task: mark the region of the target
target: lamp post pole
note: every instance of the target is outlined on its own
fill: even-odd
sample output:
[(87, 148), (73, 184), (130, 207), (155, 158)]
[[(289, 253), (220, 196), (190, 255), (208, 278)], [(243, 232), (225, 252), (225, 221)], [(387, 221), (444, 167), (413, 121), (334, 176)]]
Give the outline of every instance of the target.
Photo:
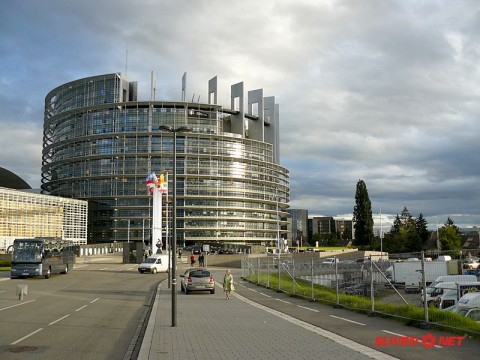
[(381, 261), (383, 261), (383, 234), (382, 217), (382, 210), (380, 209), (380, 237), (381, 255)]
[(128, 223), (127, 234), (127, 243), (130, 243), (130, 219), (128, 219)]
[(171, 307), (172, 327), (176, 327), (177, 323), (177, 292), (176, 287), (177, 283), (176, 276), (176, 252), (177, 234), (176, 211), (176, 181), (177, 177), (176, 166), (176, 159), (177, 155), (176, 146), (177, 133), (184, 133), (189, 132), (192, 130), (186, 126), (182, 126), (176, 129), (170, 126), (164, 125), (160, 126), (160, 131), (161, 130), (173, 133), (173, 184), (172, 189), (173, 193), (172, 222), (171, 257), (171, 289), (172, 293), (171, 300)]

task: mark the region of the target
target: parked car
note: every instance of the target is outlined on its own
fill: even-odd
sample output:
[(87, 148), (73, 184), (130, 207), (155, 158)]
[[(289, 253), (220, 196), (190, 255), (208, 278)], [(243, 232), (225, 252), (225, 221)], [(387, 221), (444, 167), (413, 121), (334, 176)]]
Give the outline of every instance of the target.
[(333, 258), (325, 258), (322, 262), (321, 264), (324, 266), (332, 266), (336, 264), (334, 263), (340, 263), (339, 259), (337, 258), (331, 257)]
[[(293, 264), (289, 261), (291, 260), (281, 260), (280, 258), (280, 265), (281, 269), (289, 269), (292, 265)], [(274, 260), (274, 268), (277, 269), (278, 269), (278, 265), (279, 261), (276, 257)]]
[(469, 292), (462, 296), (457, 303), (457, 304), (445, 309), (461, 315), (461, 316), (469, 318), (480, 323), (480, 293), (476, 292)]
[(476, 269), (480, 266), (480, 262), (479, 258), (475, 257), (467, 257), (463, 262), (463, 268), (466, 269)]
[(138, 266), (138, 272), (143, 273), (148, 272), (154, 274), (158, 272), (168, 272), (168, 254), (156, 254), (152, 255), (146, 259), (140, 264)]
[(216, 293), (215, 292), (215, 281), (213, 276), (210, 271), (205, 268), (191, 268), (186, 270), (184, 274), (180, 275), (181, 279), (181, 291), (184, 291), (186, 295), (194, 291), (208, 291), (212, 294)]

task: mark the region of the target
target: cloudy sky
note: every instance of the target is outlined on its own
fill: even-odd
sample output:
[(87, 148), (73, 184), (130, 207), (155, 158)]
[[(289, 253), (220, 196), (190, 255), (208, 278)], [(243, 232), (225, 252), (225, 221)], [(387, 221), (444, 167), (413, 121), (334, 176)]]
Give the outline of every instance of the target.
[(444, 223), (448, 215), (460, 226), (480, 225), (480, 2), (476, 0), (340, 0), (231, 0), (127, 0), (76, 1), (54, 0), (5, 0), (0, 15), (0, 166), (20, 175), (34, 188), (40, 188), (44, 99), (48, 92), (61, 84), (84, 77), (113, 72), (127, 72), (130, 80), (139, 82), (140, 100), (148, 100), (151, 70), (157, 74), (157, 99), (180, 100), (182, 74), (188, 72), (187, 98), (207, 102), (208, 80), (218, 75), (219, 103), (229, 107), (230, 85), (244, 80), (246, 90), (264, 88), (264, 96), (275, 96), (280, 106), (281, 164), (289, 169), (291, 177), (291, 207), (308, 209), (310, 215), (352, 216), (357, 180), (366, 182), (374, 213), (397, 215), (407, 206), (413, 216), (423, 213), (432, 228)]

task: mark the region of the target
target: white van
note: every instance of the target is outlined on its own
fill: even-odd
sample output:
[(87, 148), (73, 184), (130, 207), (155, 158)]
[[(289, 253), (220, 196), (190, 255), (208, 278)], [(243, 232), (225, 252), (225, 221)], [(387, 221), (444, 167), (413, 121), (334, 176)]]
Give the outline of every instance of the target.
[(450, 261), (452, 260), (451, 256), (447, 255), (439, 255), (437, 259), (435, 260), (438, 261)]
[[(473, 283), (477, 281), (477, 277), (474, 275), (443, 275), (445, 276), (440, 276), (426, 288), (427, 298), (427, 303), (431, 301), (431, 297), (430, 295), (434, 290), (436, 285), (442, 283), (447, 282), (462, 283), (469, 282), (473, 282)], [(422, 304), (423, 302), (423, 293), (422, 295)]]
[(480, 292), (471, 292), (467, 293), (459, 299), (456, 305), (447, 309), (458, 314), (464, 317), (467, 317), (475, 321), (480, 322)]
[(334, 266), (336, 262), (337, 264), (340, 263), (340, 262), (338, 258), (331, 257), (333, 258), (326, 258), (322, 261), (321, 265), (324, 266)]
[(436, 307), (441, 309), (445, 309), (451, 306), (455, 305), (460, 298), (467, 293), (472, 292), (480, 292), (480, 282), (466, 283), (462, 283), (444, 282), (436, 285), (435, 290), (430, 294), (431, 298), (429, 304), (434, 303)]
[(148, 272), (154, 274), (158, 272), (168, 272), (168, 268), (169, 256), (168, 254), (156, 254), (152, 255), (143, 261), (138, 267), (138, 272), (143, 273)]

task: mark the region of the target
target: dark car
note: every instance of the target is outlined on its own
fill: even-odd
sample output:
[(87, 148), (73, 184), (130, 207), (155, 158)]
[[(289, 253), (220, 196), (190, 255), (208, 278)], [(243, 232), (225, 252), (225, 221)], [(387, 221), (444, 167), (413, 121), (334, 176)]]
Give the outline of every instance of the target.
[(213, 276), (210, 271), (205, 268), (193, 268), (186, 270), (184, 274), (180, 275), (181, 279), (181, 290), (187, 294), (194, 291), (208, 291), (212, 294), (216, 293), (215, 292), (215, 280)]

